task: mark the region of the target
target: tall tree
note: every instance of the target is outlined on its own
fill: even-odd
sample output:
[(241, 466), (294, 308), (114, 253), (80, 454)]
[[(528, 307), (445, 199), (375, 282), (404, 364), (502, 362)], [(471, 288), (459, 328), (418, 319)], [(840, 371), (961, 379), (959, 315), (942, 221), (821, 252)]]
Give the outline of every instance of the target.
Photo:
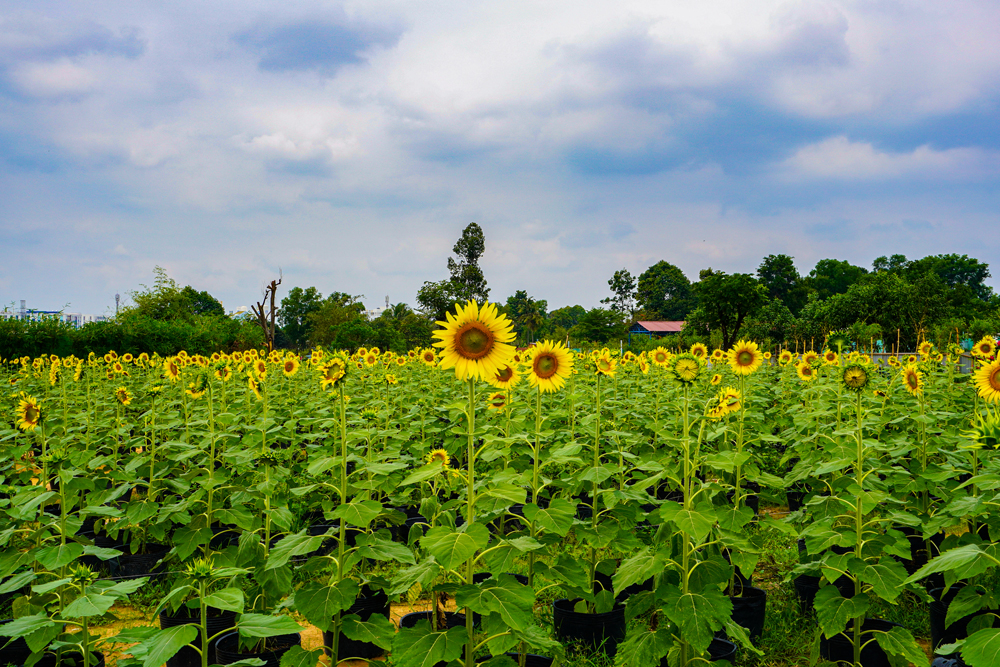
[(724, 349), (730, 348), (738, 339), (741, 330), (747, 318), (758, 312), (768, 301), (767, 291), (754, 276), (747, 274), (729, 274), (719, 271), (708, 272), (694, 287), (698, 298), (699, 307), (688, 316), (685, 329), (691, 328), (699, 333), (706, 334), (713, 330), (719, 330), (722, 335)]
[(579, 322), (573, 329), (571, 333), (576, 338), (599, 343), (605, 343), (624, 338), (627, 332), (624, 319), (620, 313), (612, 310), (600, 308), (595, 308), (588, 311), (581, 317)]
[(846, 261), (831, 259), (823, 259), (818, 262), (813, 270), (808, 274), (808, 287), (816, 291), (820, 299), (825, 299), (835, 294), (846, 293), (850, 286), (857, 282), (868, 273), (865, 268), (853, 265)]
[(631, 319), (635, 314), (636, 280), (627, 269), (623, 268), (615, 272), (608, 284), (614, 296), (602, 300), (601, 304), (607, 304), (611, 309), (624, 315)]
[(674, 265), (663, 260), (650, 267), (639, 276), (637, 294), (638, 307), (645, 312), (645, 317), (652, 319), (675, 321), (683, 320), (694, 305), (694, 296), (690, 282), (680, 269)]
[(795, 266), (792, 257), (785, 254), (772, 255), (763, 259), (757, 271), (757, 276), (760, 282), (768, 291), (770, 297), (779, 301), (794, 314), (798, 312), (805, 303), (807, 294), (798, 271)]
[(281, 306), (278, 317), (282, 329), (292, 345), (299, 349), (307, 345), (309, 328), (308, 315), (321, 309), (323, 299), (321, 294), (313, 285), (304, 290), (299, 287), (293, 287), (281, 301)]
[(950, 254), (928, 256), (908, 263), (905, 268), (905, 275), (911, 283), (916, 283), (926, 272), (934, 272), (948, 288), (954, 288), (961, 285), (967, 286), (976, 297), (984, 301), (989, 300), (993, 293), (992, 288), (985, 284), (985, 280), (990, 277), (989, 265), (966, 255)]
[(873, 261), (872, 269), (874, 273), (884, 271), (896, 273), (902, 273), (910, 263), (904, 255), (900, 254), (894, 254), (890, 257), (880, 256)]
[[(543, 300), (536, 300), (529, 296), (525, 290), (517, 290), (514, 295), (508, 297), (504, 308), (507, 315), (513, 323), (515, 331), (519, 337), (529, 340), (533, 339), (535, 334), (545, 321), (547, 306), (547, 302)], [(531, 336), (525, 336), (529, 331)]]
[(487, 301), (490, 291), (482, 271), (478, 263), (480, 258), (485, 253), (485, 239), (483, 231), (477, 223), (471, 222), (463, 231), (461, 236), (453, 248), (454, 258), (449, 258), (447, 264), (451, 276), (450, 280), (454, 285), (462, 298), (475, 300), (481, 303)]

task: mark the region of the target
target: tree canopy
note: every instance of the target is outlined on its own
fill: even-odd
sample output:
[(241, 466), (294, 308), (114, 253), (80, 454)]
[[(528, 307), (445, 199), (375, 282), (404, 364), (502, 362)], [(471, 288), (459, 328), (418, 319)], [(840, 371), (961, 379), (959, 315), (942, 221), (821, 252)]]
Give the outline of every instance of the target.
[(695, 296), (689, 280), (679, 268), (663, 259), (649, 268), (638, 277), (637, 303), (645, 319), (655, 320), (678, 321), (685, 319), (689, 311), (693, 309)]

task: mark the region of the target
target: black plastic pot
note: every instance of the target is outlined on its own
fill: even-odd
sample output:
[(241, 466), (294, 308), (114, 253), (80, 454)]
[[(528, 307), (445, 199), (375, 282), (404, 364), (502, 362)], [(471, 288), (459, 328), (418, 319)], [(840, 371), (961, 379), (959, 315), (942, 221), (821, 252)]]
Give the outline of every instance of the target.
[[(32, 653), (24, 638), (16, 638), (5, 646), (3, 644), (7, 642), (7, 636), (0, 638), (0, 665), (23, 665), (25, 661)], [(10, 618), (0, 619), (0, 625), (3, 625), (14, 620)]]
[[(737, 647), (734, 643), (718, 637), (713, 639), (708, 648), (709, 656), (709, 662), (715, 662), (725, 660), (731, 663), (735, 661), (737, 652)], [(668, 667), (667, 657), (661, 658), (660, 667)]]
[(149, 543), (145, 545), (142, 553), (130, 554), (128, 545), (118, 545), (113, 547), (123, 552), (122, 555), (108, 561), (112, 576), (119, 578), (134, 578), (156, 574), (163, 569), (156, 564), (165, 557), (170, 549), (165, 545)]
[(800, 510), (804, 505), (804, 503), (808, 490), (794, 488), (786, 490), (786, 496), (789, 512), (794, 512)]
[[(366, 586), (362, 589), (362, 593), (355, 602), (344, 614), (357, 614), (364, 621), (368, 621), (372, 615), (380, 615), (389, 618), (391, 605), (387, 595), (383, 590), (372, 590)], [(360, 658), (368, 660), (376, 658), (383, 654), (384, 650), (375, 644), (350, 639), (341, 632), (338, 644), (338, 659), (355, 658)], [(325, 647), (329, 653), (333, 642), (333, 634), (330, 630), (323, 633)]]
[[(961, 586), (953, 586), (945, 593), (944, 589), (934, 589), (929, 592), (933, 598), (929, 605), (930, 615), (930, 629), (933, 649), (937, 649), (940, 645), (953, 643), (968, 636), (968, 625), (972, 619), (981, 614), (990, 612), (1000, 613), (996, 610), (983, 610), (958, 619), (950, 625), (946, 625), (947, 612), (951, 602), (961, 589)], [(992, 627), (997, 627), (999, 623), (995, 621)]]
[(764, 590), (753, 587), (747, 587), (742, 590), (742, 595), (737, 597), (733, 596), (730, 597), (733, 607), (731, 616), (734, 622), (746, 629), (751, 640), (756, 640), (761, 636), (764, 624), (767, 595)]
[[(880, 619), (867, 618), (863, 621), (861, 639), (863, 644), (867, 643), (860, 652), (861, 667), (892, 667), (888, 657), (876, 641), (868, 641), (874, 639), (873, 631), (887, 631), (894, 627), (902, 627), (898, 624)], [(853, 659), (853, 630), (850, 624), (845, 632), (828, 639), (821, 637), (820, 648), (820, 656), (830, 661), (852, 663)]]
[[(801, 613), (810, 613), (813, 609), (814, 599), (820, 587), (820, 577), (809, 575), (800, 575), (793, 580), (794, 587), (799, 598)], [(853, 582), (845, 576), (842, 576), (835, 581), (833, 585), (837, 587), (840, 592), (842, 597), (853, 597), (854, 593)]]
[(591, 614), (574, 611), (574, 606), (580, 599), (569, 600), (561, 599), (553, 602), (553, 624), (556, 637), (563, 641), (578, 642), (590, 648), (599, 650), (612, 657), (616, 654), (618, 644), (624, 640), (626, 632), (625, 606), (617, 607), (608, 612)]
[[(738, 568), (734, 567), (735, 593), (737, 594), (744, 589), (753, 586), (752, 572), (750, 576), (744, 576)], [(726, 561), (726, 562), (731, 564), (731, 559), (728, 549), (722, 549), (722, 555)]]
[(238, 632), (232, 632), (219, 638), (217, 645), (218, 664), (228, 665), (241, 660), (251, 658), (259, 658), (265, 662), (264, 667), (279, 667), (282, 656), (293, 646), (301, 645), (301, 633), (296, 633), (266, 638), (265, 650), (258, 652), (240, 652)]
[[(235, 626), (236, 622), (236, 612), (218, 610), (210, 608), (207, 620), (207, 628), (209, 637)], [(182, 608), (176, 616), (164, 611), (159, 614), (160, 629), (165, 629), (181, 625), (199, 623), (198, 611)], [(193, 647), (185, 646), (171, 658), (166, 661), (167, 667), (201, 667), (201, 656)], [(214, 664), (218, 663), (216, 652), (217, 640), (209, 642), (208, 664)], [(201, 640), (198, 638), (194, 641), (202, 648)]]
[[(422, 611), (409, 613), (401, 617), (399, 623), (400, 628), (414, 628), (419, 621), (431, 621), (432, 615), (432, 611)], [(465, 627), (465, 614), (457, 612), (444, 612), (444, 618), (446, 629), (461, 627)]]

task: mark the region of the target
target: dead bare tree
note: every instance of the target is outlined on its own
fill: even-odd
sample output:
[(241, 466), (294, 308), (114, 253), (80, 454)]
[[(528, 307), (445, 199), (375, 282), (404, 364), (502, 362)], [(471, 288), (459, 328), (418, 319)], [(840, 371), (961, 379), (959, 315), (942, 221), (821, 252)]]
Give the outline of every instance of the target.
[[(274, 347), (275, 324), (276, 308), (275, 302), (277, 286), (281, 284), (283, 277), (280, 267), (279, 270), (279, 278), (265, 285), (263, 289), (263, 300), (250, 307), (257, 319), (257, 322), (263, 332), (268, 351), (271, 352)], [(269, 301), (269, 306), (267, 310), (264, 309), (268, 306)]]

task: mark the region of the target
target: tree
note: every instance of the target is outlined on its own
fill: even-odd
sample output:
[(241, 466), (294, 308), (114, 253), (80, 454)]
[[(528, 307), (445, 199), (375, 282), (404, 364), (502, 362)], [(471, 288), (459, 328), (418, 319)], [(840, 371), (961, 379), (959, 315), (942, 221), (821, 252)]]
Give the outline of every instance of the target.
[(577, 305), (572, 306), (568, 306), (551, 311), (548, 315), (548, 324), (553, 327), (557, 327), (569, 329), (576, 325), (587, 312), (583, 306)]
[(901, 254), (894, 254), (890, 257), (880, 256), (873, 261), (872, 269), (874, 273), (884, 271), (896, 273), (900, 273), (904, 271), (909, 264), (909, 262), (905, 256)]
[(221, 303), (206, 291), (198, 291), (189, 285), (182, 288), (172, 279), (162, 267), (156, 266), (153, 271), (155, 278), (153, 288), (142, 285), (143, 290), (130, 292), (131, 299), (135, 305), (122, 311), (125, 316), (140, 316), (162, 321), (172, 321), (176, 320), (192, 323), (200, 316), (224, 316), (225, 313)]
[(853, 265), (848, 262), (834, 259), (824, 259), (819, 261), (809, 275), (808, 280), (809, 288), (815, 290), (821, 299), (825, 299), (835, 294), (846, 293), (850, 286), (858, 281), (863, 276), (867, 274), (867, 270), (862, 267)]
[(490, 291), (478, 262), (485, 251), (485, 240), (483, 231), (477, 223), (471, 222), (463, 231), (461, 236), (452, 249), (457, 258), (449, 258), (447, 264), (451, 277), (450, 279), (462, 300), (475, 300), (481, 303), (487, 302)]
[[(341, 344), (338, 334), (341, 327), (346, 324), (359, 320), (364, 324), (364, 319), (362, 315), (364, 308), (360, 300), (362, 298), (339, 292), (334, 292), (325, 299), (319, 309), (307, 315), (308, 327), (308, 336), (311, 343), (317, 345), (329, 345), (333, 343), (335, 347), (350, 347)], [(356, 340), (360, 335), (354, 337), (348, 340)], [(357, 345), (364, 345), (364, 340)]]
[(281, 299), (281, 308), (278, 315), (280, 325), (291, 343), (298, 349), (306, 346), (308, 342), (309, 325), (308, 316), (322, 308), (322, 295), (315, 287), (311, 286), (304, 290), (299, 287), (293, 287), (285, 298)]
[(908, 263), (905, 268), (905, 275), (911, 283), (915, 283), (924, 274), (932, 272), (939, 276), (945, 285), (951, 288), (964, 285), (971, 289), (976, 298), (987, 301), (993, 296), (993, 290), (983, 282), (991, 276), (988, 265), (966, 255), (947, 254), (929, 256)]
[(645, 316), (652, 319), (675, 321), (683, 320), (694, 305), (694, 296), (690, 282), (680, 269), (664, 260), (648, 268), (638, 279), (637, 300), (639, 308), (645, 312)]
[(277, 311), (275, 302), (277, 286), (281, 285), (282, 277), (279, 268), (279, 279), (273, 280), (263, 287), (263, 297), (261, 301), (251, 305), (251, 309), (263, 333), (266, 345), (269, 352), (274, 349), (275, 333), (275, 322)]
[(689, 328), (705, 335), (716, 329), (722, 334), (722, 349), (729, 349), (738, 339), (742, 327), (747, 318), (753, 315), (768, 302), (767, 290), (754, 276), (747, 274), (729, 274), (713, 271), (705, 276), (694, 286), (699, 306), (687, 319), (685, 330)]
[(800, 275), (794, 265), (792, 257), (784, 254), (772, 255), (764, 258), (757, 271), (757, 276), (762, 285), (767, 289), (770, 297), (778, 300), (794, 314), (798, 312), (805, 303), (807, 294)]
[(623, 268), (615, 272), (608, 284), (611, 289), (613, 296), (602, 300), (601, 304), (609, 304), (611, 309), (631, 318), (635, 315), (636, 280), (627, 269)]
[(795, 319), (790, 309), (778, 299), (772, 299), (746, 321), (743, 333), (743, 337), (762, 343), (768, 338), (773, 343), (782, 344), (789, 338)]
[(579, 322), (570, 333), (576, 338), (597, 343), (603, 343), (624, 338), (627, 332), (624, 319), (620, 313), (612, 310), (600, 308), (595, 308), (588, 311), (581, 317)]
[(186, 303), (187, 308), (196, 316), (225, 316), (225, 311), (221, 303), (206, 291), (198, 291), (189, 285), (184, 287), (181, 293), (181, 297)]
[[(514, 295), (508, 298), (504, 307), (504, 311), (513, 323), (515, 331), (519, 337), (525, 338), (528, 343), (545, 321), (547, 306), (547, 302), (543, 300), (536, 300), (530, 297), (525, 290), (517, 290)], [(531, 338), (525, 336), (526, 332), (530, 332)]]
[(448, 312), (454, 312), (455, 304), (460, 301), (461, 297), (451, 280), (443, 280), (436, 282), (426, 281), (417, 293), (417, 301), (423, 314), (433, 320), (444, 321)]

